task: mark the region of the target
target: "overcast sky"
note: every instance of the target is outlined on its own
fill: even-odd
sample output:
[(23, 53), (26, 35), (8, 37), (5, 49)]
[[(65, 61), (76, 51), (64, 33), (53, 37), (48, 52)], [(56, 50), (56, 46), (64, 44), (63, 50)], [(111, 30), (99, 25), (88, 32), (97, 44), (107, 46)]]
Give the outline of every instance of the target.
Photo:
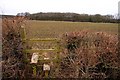
[(24, 12), (36, 13), (39, 12), (71, 12), (78, 13), (83, 14), (81, 13), (92, 14), (101, 14), (103, 15), (110, 14), (114, 15), (118, 13), (118, 3), (120, 0), (0, 0), (0, 14), (5, 14), (16, 15), (17, 13)]

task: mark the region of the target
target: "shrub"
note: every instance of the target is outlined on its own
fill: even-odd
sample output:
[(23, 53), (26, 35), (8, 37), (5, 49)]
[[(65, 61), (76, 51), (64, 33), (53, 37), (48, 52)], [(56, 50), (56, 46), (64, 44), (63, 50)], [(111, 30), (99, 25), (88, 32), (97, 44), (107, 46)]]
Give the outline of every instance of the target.
[(21, 25), (23, 24), (24, 18), (25, 17), (16, 17), (12, 18), (4, 18), (2, 22), (2, 68), (3, 78), (8, 78), (15, 77), (13, 78), (19, 77), (23, 77), (22, 73), (23, 73), (24, 68), (24, 64), (23, 61), (24, 57), (23, 55), (24, 53), (22, 52), (23, 48), (22, 43), (20, 32)]
[[(90, 77), (90, 73), (89, 68), (96, 68), (96, 70), (95, 71), (101, 74), (102, 73), (104, 73), (104, 75), (108, 76), (108, 74), (106, 74), (104, 68), (111, 67), (119, 67), (118, 58), (118, 35), (115, 35), (109, 34), (105, 32), (94, 32), (86, 30), (83, 31), (67, 33), (63, 35), (63, 42), (66, 49), (68, 50), (67, 55), (62, 61), (61, 63), (61, 67), (62, 76), (66, 77), (66, 72), (66, 71), (63, 73), (62, 71), (67, 70), (68, 71), (74, 70), (71, 72), (67, 73), (67, 76), (70, 77), (71, 77), (70, 75), (74, 73), (75, 74), (77, 74), (76, 76), (74, 75), (72, 77), (88, 78)], [(62, 66), (67, 66), (66, 68), (62, 69)], [(77, 68), (79, 69), (74, 69)]]

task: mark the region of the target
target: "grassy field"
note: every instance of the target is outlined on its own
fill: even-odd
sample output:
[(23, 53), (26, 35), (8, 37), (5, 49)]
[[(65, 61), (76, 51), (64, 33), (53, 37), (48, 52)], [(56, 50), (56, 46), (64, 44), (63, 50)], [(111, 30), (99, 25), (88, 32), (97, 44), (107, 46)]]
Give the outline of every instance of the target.
[(27, 21), (26, 30), (28, 39), (29, 38), (39, 38), (37, 37), (41, 38), (45, 37), (49, 38), (50, 37), (56, 38), (61, 37), (59, 36), (67, 32), (77, 31), (84, 30), (100, 31), (106, 32), (112, 34), (117, 34), (118, 32), (118, 24), (108, 23), (98, 23), (82, 22), (72, 22), (56, 21), (40, 21), (30, 20), (32, 21)]

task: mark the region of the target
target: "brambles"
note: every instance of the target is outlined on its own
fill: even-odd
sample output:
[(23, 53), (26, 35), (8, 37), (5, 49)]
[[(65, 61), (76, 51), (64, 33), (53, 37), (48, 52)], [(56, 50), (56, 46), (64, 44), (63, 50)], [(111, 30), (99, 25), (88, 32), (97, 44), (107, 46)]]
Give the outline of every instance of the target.
[(15, 77), (13, 78), (23, 77), (23, 73), (24, 67), (23, 60), (24, 58), (22, 50), (23, 50), (22, 41), (21, 42), (20, 28), (23, 23), (24, 19), (24, 17), (17, 17), (13, 18), (4, 18), (2, 24), (2, 36), (3, 34), (2, 39), (2, 68), (3, 78), (11, 78)]
[[(95, 77), (95, 76), (93, 77), (93, 73), (94, 73), (99, 76), (102, 76), (104, 78), (114, 77), (117, 78), (114, 76), (110, 76), (111, 74), (115, 74), (116, 76), (119, 75), (114, 73), (108, 74), (109, 69), (108, 71), (107, 68), (111, 68), (111, 67), (115, 68), (116, 66), (118, 69), (119, 65), (119, 60), (117, 56), (118, 54), (118, 35), (112, 35), (105, 32), (93, 32), (85, 30), (84, 31), (74, 32), (65, 34), (64, 36), (64, 40), (63, 42), (65, 47), (68, 51), (67, 56), (62, 60), (61, 65), (61, 66), (62, 77), (66, 77), (66, 75), (67, 73), (67, 77), (87, 78), (91, 78), (90, 76), (92, 75), (92, 78), (96, 78)], [(90, 72), (90, 68), (93, 68), (94, 70), (91, 74)], [(71, 76), (71, 74), (78, 74), (75, 76), (76, 75)], [(63, 70), (68, 70), (63, 72), (65, 73), (63, 73), (62, 69)], [(72, 71), (68, 73), (67, 72), (66, 74), (67, 71)], [(63, 68), (63, 66), (66, 66), (68, 67), (64, 67), (64, 69)]]

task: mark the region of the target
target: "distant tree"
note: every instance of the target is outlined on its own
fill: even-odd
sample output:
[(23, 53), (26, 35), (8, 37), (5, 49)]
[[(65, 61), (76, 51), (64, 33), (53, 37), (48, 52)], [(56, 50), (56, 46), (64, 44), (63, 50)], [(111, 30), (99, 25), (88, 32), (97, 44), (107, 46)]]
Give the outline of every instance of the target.
[(26, 17), (30, 16), (30, 13), (29, 12), (25, 12), (24, 14)]
[(26, 13), (17, 13), (16, 17), (17, 16), (23, 16), (27, 17), (31, 15), (30, 14), (29, 12), (24, 12)]

